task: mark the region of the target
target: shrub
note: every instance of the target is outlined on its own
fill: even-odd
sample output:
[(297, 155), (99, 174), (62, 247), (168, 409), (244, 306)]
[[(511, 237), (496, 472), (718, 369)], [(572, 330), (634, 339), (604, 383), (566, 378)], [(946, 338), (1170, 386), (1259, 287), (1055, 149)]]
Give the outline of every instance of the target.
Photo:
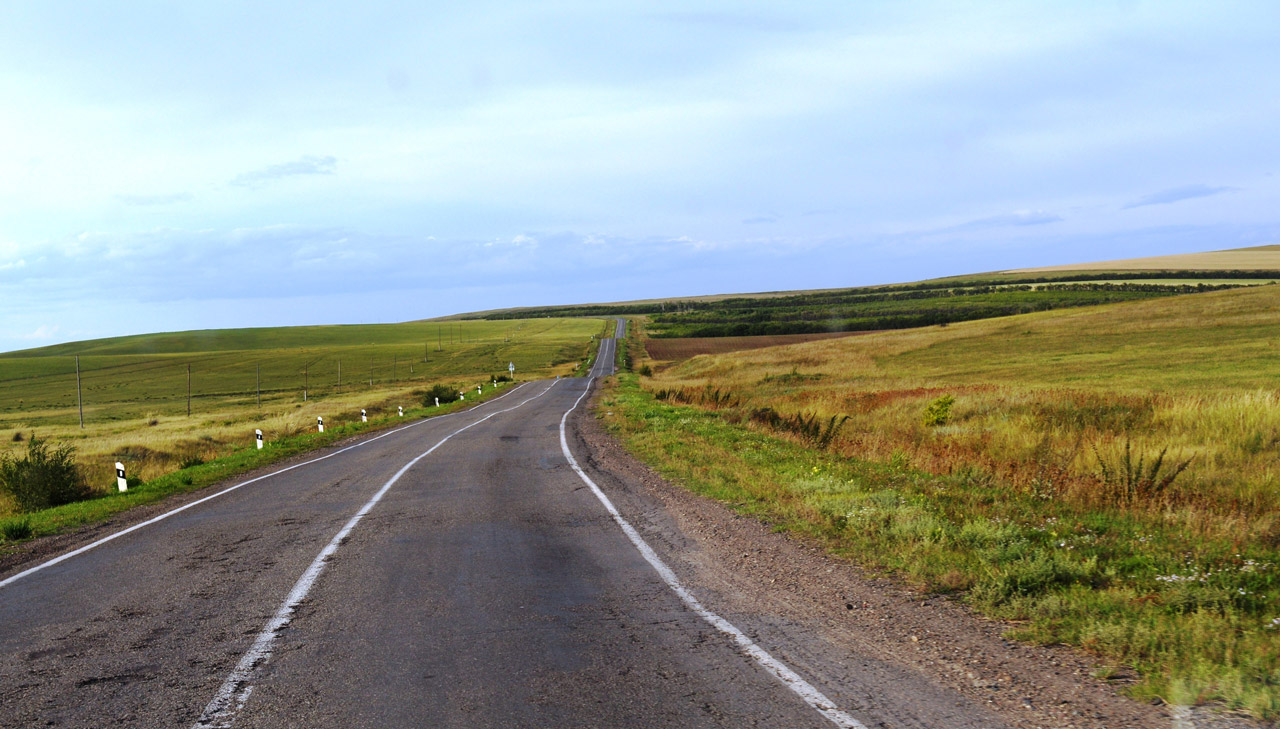
[(0, 526), (0, 534), (2, 534), (5, 540), (12, 541), (16, 541), (28, 538), (32, 535), (33, 531), (29, 518), (24, 517), (5, 520)]
[(184, 456), (180, 462), (180, 469), (186, 469), (198, 466), (204, 464), (205, 462), (202, 456), (196, 453), (192, 453)]
[(935, 426), (944, 425), (950, 420), (951, 414), (951, 409), (954, 403), (954, 397), (949, 395), (943, 395), (932, 401), (926, 408), (923, 414), (923, 424), (926, 426)]
[(497, 383), (512, 382), (513, 378), (507, 374), (500, 374), (495, 376), (492, 376), (491, 380)]
[(11, 437), (12, 442), (23, 442), (24, 438), (20, 430), (13, 433), (12, 439)]
[(29, 441), (26, 455), (21, 458), (11, 455), (0, 456), (0, 488), (13, 497), (20, 511), (31, 512), (88, 498), (93, 494), (74, 459), (74, 447), (65, 444), (53, 449), (33, 435)]
[(1126, 437), (1123, 455), (1112, 459), (1106, 458), (1094, 445), (1094, 454), (1098, 463), (1100, 480), (1112, 488), (1117, 499), (1123, 503), (1131, 503), (1140, 499), (1147, 499), (1159, 496), (1187, 469), (1192, 459), (1173, 464), (1172, 469), (1165, 469), (1165, 458), (1168, 448), (1162, 449), (1151, 462), (1141, 453), (1134, 462), (1130, 441)]
[(741, 404), (741, 400), (729, 391), (714, 388), (709, 384), (702, 388), (663, 389), (654, 393), (655, 398), (662, 401), (672, 401), (683, 404), (694, 404), (716, 409), (736, 407)]
[(644, 364), (639, 370), (639, 374), (646, 377), (652, 376), (652, 369), (648, 364)]
[(769, 406), (752, 410), (749, 417), (754, 422), (772, 429), (794, 433), (818, 447), (824, 449), (830, 445), (838, 431), (850, 417), (846, 415), (832, 416), (824, 422), (817, 414), (798, 413), (791, 415), (782, 415)]
[(435, 383), (430, 389), (426, 390), (422, 397), (422, 402), (424, 406), (431, 407), (435, 405), (435, 400), (438, 399), (441, 404), (456, 401), (459, 397), (457, 388)]
[(1092, 585), (1097, 578), (1096, 557), (1082, 563), (1051, 553), (1040, 552), (1000, 565), (974, 587), (972, 597), (979, 605), (998, 606), (1013, 602), (1019, 598), (1036, 597), (1053, 589), (1074, 584)]

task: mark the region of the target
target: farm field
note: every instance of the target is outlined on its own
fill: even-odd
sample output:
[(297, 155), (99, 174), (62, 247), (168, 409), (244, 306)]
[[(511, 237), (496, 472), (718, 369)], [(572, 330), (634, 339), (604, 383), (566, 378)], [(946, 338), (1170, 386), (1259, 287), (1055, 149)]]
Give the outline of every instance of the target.
[(766, 336), (902, 329), (1062, 309), (1280, 282), (1280, 246), (1263, 246), (1234, 250), (973, 274), (906, 283), (838, 289), (688, 297), (684, 298), (478, 312), (464, 317), (494, 320), (531, 316), (648, 316), (651, 337), (692, 338)]
[[(0, 355), (0, 452), (20, 453), (33, 433), (42, 440), (72, 444), (92, 483), (107, 486), (114, 482), (113, 462), (122, 460), (132, 476), (149, 479), (178, 468), (182, 463), (215, 458), (252, 444), (254, 428), (261, 428), (268, 439), (314, 430), (318, 415), (330, 426), (359, 419), (362, 408), (372, 417), (421, 405), (414, 392), (438, 383), (469, 389), (507, 371), (508, 363), (515, 363), (517, 380), (568, 374), (589, 356), (591, 337), (604, 331), (604, 322), (588, 319), (543, 319), (494, 322), (414, 322), (401, 324), (220, 330), (144, 335), (73, 343)], [(80, 355), (85, 428), (80, 428), (76, 397), (75, 355)], [(191, 415), (187, 417), (187, 366), (191, 372)], [(0, 503), (0, 517), (12, 506)]]
[(1101, 656), (1118, 682), (1136, 675), (1129, 692), (1175, 703), (1217, 702), (1267, 718), (1280, 712), (1280, 511), (1280, 391), (1280, 365), (1271, 346), (1280, 334), (1280, 287), (1265, 286), (1032, 314), (691, 358), (671, 365), (652, 362), (653, 376), (621, 375), (606, 401), (611, 426), (632, 451), (680, 483), (782, 527), (812, 535), (870, 568), (891, 570), (928, 592), (951, 593), (992, 617), (1009, 620), (1013, 634), (1023, 640), (1074, 644)]
[(681, 360), (704, 354), (716, 354), (815, 341), (858, 335), (858, 331), (831, 333), (752, 336), (742, 337), (701, 337), (646, 339), (643, 344), (650, 359), (664, 361)]

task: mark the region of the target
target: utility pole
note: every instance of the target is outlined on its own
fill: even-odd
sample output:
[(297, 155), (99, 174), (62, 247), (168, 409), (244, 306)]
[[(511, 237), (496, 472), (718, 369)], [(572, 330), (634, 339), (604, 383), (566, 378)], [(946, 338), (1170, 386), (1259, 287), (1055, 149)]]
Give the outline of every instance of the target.
[(260, 372), (260, 363), (255, 363), (255, 370), (256, 387), (257, 395), (257, 406), (260, 410), (261, 404)]
[(191, 367), (189, 363), (186, 365), (187, 375), (187, 417), (189, 418), (191, 414)]
[(339, 389), (341, 387), (342, 377), (342, 372), (341, 361), (339, 358), (338, 363), (338, 384)]
[(372, 387), (373, 385), (374, 358), (371, 355), (370, 360), (370, 367), (369, 386)]
[(438, 344), (437, 351), (442, 351), (442, 325), (438, 324)]
[(79, 413), (80, 427), (82, 430), (84, 427), (84, 421), (82, 401), (81, 390), (81, 379), (79, 357), (77, 354), (76, 359), (76, 370), (77, 392), (77, 401)]
[(309, 363), (304, 363), (304, 402), (306, 402), (308, 398), (309, 380)]
[(393, 355), (393, 364), (392, 383), (395, 384), (397, 377), (398, 355)]

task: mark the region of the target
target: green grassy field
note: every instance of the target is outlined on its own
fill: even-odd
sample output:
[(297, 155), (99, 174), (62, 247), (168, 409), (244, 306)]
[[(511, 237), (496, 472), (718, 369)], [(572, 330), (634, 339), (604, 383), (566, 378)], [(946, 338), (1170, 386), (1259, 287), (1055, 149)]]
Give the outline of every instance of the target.
[(636, 359), (659, 368), (653, 377), (622, 376), (610, 396), (611, 425), (633, 451), (688, 487), (827, 542), (833, 549), (870, 567), (892, 570), (927, 591), (954, 593), (984, 613), (1010, 621), (1017, 638), (1082, 645), (1108, 665), (1136, 667), (1143, 680), (1130, 691), (1175, 702), (1220, 701), (1267, 718), (1280, 715), (1280, 365), (1272, 344), (1280, 337), (1280, 287), (1267, 286), (970, 322), (699, 357), (668, 366)]
[[(438, 383), (471, 389), (515, 363), (517, 379), (569, 374), (590, 355), (592, 337), (607, 327), (599, 319), (541, 319), (492, 322), (415, 322), (402, 324), (245, 329), (154, 334), (73, 343), (0, 355), (0, 452), (19, 453), (33, 432), (43, 439), (74, 444), (92, 482), (106, 486), (113, 482), (113, 462), (121, 459), (132, 474), (148, 480), (176, 469), (183, 461), (215, 459), (251, 442), (255, 428), (263, 429), (269, 440), (313, 430), (318, 415), (332, 425), (359, 420), (361, 408), (375, 416), (418, 404), (413, 391)], [(86, 428), (80, 430), (76, 396), (75, 355), (79, 354)], [(187, 367), (191, 370), (191, 416), (187, 417)], [(0, 500), (0, 516), (13, 508)], [(261, 406), (256, 392), (260, 376)]]

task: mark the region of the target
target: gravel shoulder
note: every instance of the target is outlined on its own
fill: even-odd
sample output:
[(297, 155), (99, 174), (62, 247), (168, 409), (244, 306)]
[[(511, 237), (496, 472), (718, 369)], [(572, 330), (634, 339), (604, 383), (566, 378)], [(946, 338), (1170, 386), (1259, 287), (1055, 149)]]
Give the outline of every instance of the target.
[[(850, 701), (876, 703), (876, 691), (891, 697), (916, 680), (945, 688), (988, 710), (1002, 722), (1015, 727), (1197, 727), (1201, 729), (1253, 729), (1276, 726), (1207, 707), (1198, 707), (1182, 717), (1174, 706), (1138, 702), (1120, 693), (1136, 677), (1122, 672), (1108, 680), (1093, 678), (1100, 664), (1085, 653), (1068, 647), (1027, 645), (1003, 638), (1008, 624), (984, 619), (954, 599), (920, 594), (892, 578), (874, 575), (831, 555), (816, 542), (772, 531), (769, 524), (733, 513), (729, 508), (670, 483), (630, 455), (597, 421), (598, 390), (589, 407), (573, 414), (579, 442), (574, 448), (602, 478), (601, 487), (682, 579), (715, 610), (747, 630), (769, 650), (826, 683), (857, 683)], [(866, 674), (878, 672), (885, 678), (867, 681)], [(855, 670), (873, 664), (877, 671)]]

